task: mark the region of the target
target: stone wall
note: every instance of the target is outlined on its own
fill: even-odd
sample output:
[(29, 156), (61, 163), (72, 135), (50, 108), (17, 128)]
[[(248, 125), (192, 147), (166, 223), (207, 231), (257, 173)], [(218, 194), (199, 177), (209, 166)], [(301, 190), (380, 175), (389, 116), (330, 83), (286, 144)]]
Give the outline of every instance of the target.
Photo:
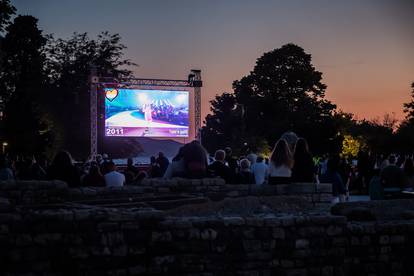
[(154, 196), (183, 195), (188, 194), (206, 197), (212, 200), (221, 200), (228, 197), (232, 198), (252, 195), (257, 196), (284, 195), (300, 195), (306, 200), (316, 204), (330, 202), (332, 189), (331, 184), (298, 183), (272, 186), (268, 185), (226, 185), (222, 179), (188, 179), (176, 178), (167, 180), (163, 179), (147, 179), (143, 181), (142, 185), (136, 186), (128, 186), (117, 188), (107, 188), (103, 187), (99, 188), (90, 187), (74, 188), (69, 189), (65, 183), (60, 181), (16, 181), (0, 182), (0, 197), (8, 198), (13, 204), (38, 204), (85, 200), (103, 198), (129, 198), (147, 196)]
[[(332, 209), (336, 215), (331, 215), (327, 204), (317, 207), (324, 197), (329, 200), (331, 186), (327, 184), (296, 184), (272, 186), (226, 185), (218, 179), (188, 180), (175, 179), (170, 181), (150, 180), (139, 186), (116, 189), (98, 188), (69, 189), (63, 182), (0, 182), (0, 275), (239, 275), (280, 275), (284, 276), (339, 275), (414, 275), (414, 266), (411, 261), (414, 249), (414, 216), (408, 216), (414, 212), (414, 201), (389, 201), (385, 204), (380, 201), (354, 205), (350, 203), (336, 205)], [(170, 209), (183, 204), (187, 206), (164, 211), (146, 207), (144, 203), (154, 197), (166, 200), (160, 205)], [(214, 212), (198, 213), (197, 208), (202, 205), (215, 206)], [(406, 209), (395, 217), (391, 214), (383, 215), (384, 205), (390, 210)], [(259, 206), (259, 212), (244, 212), (252, 202)], [(288, 208), (295, 200), (302, 203), (300, 210)], [(95, 202), (114, 202), (118, 208), (110, 208), (110, 204), (102, 205)], [(134, 204), (123, 203), (125, 198)], [(231, 213), (224, 210), (230, 206)], [(285, 204), (287, 212), (282, 210)], [(167, 206), (165, 202), (173, 203)]]
[(374, 222), (352, 222), (341, 216), (322, 215), (288, 216), (264, 215), (240, 217), (166, 217), (164, 212), (150, 209), (65, 208), (56, 206), (55, 209), (22, 209), (0, 213), (0, 275), (32, 275), (38, 273), (45, 275), (200, 275), (327, 275), (414, 275), (414, 266), (412, 262), (414, 239), (414, 221)]

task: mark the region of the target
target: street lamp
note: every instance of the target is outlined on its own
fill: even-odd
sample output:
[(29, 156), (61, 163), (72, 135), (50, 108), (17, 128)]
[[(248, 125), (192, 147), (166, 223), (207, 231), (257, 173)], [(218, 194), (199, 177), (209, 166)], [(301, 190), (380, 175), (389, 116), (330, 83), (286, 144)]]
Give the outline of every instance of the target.
[(6, 147), (8, 146), (8, 143), (7, 142), (3, 142), (2, 145), (2, 151), (4, 155), (6, 151)]

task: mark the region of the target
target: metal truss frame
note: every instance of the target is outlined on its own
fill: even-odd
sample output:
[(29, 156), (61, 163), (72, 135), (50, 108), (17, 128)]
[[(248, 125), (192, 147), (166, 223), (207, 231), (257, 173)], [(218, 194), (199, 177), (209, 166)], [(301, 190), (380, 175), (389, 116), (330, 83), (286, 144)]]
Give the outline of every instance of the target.
[(90, 152), (92, 159), (96, 156), (98, 152), (97, 142), (98, 138), (98, 131), (97, 122), (98, 114), (97, 110), (98, 94), (98, 89), (105, 87), (125, 88), (144, 87), (165, 87), (188, 88), (193, 88), (194, 92), (194, 99), (195, 127), (196, 139), (200, 141), (201, 139), (201, 89), (202, 85), (201, 74), (201, 70), (191, 70), (187, 80), (152, 79), (136, 78), (117, 79), (109, 77), (98, 77), (96, 68), (91, 67), (90, 86)]

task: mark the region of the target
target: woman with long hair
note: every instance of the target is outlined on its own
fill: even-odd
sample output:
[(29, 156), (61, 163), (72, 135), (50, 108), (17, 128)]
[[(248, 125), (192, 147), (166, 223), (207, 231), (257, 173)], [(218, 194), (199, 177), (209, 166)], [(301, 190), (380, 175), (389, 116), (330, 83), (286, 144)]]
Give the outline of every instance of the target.
[(83, 179), (83, 186), (87, 186), (104, 187), (105, 185), (105, 179), (103, 175), (101, 174), (99, 166), (95, 163), (93, 163), (90, 168), (88, 173)]
[(80, 174), (77, 168), (73, 164), (72, 158), (69, 152), (65, 151), (59, 151), (56, 155), (48, 171), (48, 179), (54, 179), (61, 180), (67, 183), (69, 187), (76, 187), (80, 186)]
[(299, 138), (296, 143), (295, 147), (294, 158), (294, 164), (292, 170), (292, 181), (297, 182), (314, 182), (315, 178), (315, 165), (314, 165), (311, 153), (310, 153), (307, 141), (303, 138)]
[(269, 179), (269, 184), (275, 184), (290, 183), (291, 175), (292, 174), (293, 160), (292, 154), (289, 147), (287, 143), (284, 139), (279, 139), (276, 143), (270, 158), (269, 171), (268, 169)]

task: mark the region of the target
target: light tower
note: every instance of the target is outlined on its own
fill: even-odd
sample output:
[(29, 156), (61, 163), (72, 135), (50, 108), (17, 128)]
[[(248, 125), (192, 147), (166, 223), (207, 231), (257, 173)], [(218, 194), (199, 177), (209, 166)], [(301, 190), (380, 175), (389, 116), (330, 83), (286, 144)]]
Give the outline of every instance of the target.
[(97, 134), (98, 136), (97, 129), (97, 90), (99, 81), (99, 77), (97, 75), (97, 67), (91, 64), (90, 69), (90, 124), (90, 158), (95, 159), (95, 158), (97, 154)]
[(189, 76), (189, 80), (190, 86), (194, 87), (194, 102), (195, 124), (195, 131), (196, 139), (201, 142), (201, 91), (202, 83), (201, 74), (201, 70), (196, 69), (192, 69), (190, 74)]

